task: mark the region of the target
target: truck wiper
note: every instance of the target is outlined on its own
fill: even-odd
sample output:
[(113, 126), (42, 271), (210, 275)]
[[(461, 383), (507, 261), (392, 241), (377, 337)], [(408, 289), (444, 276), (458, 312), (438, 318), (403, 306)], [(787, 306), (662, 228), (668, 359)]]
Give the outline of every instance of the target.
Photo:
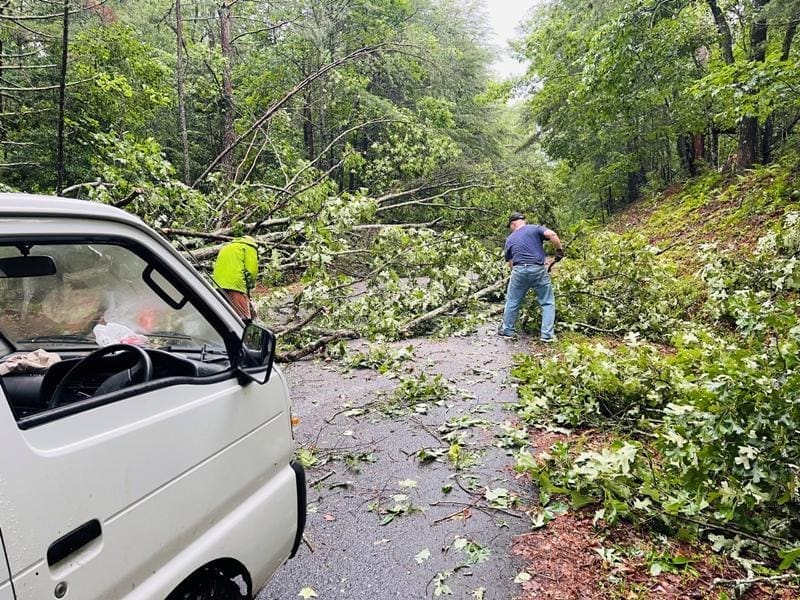
[(149, 338), (164, 338), (184, 340), (189, 340), (194, 339), (189, 335), (172, 331), (160, 331), (154, 331), (143, 335)]
[(162, 346), (157, 349), (168, 352), (193, 353), (199, 353), (201, 362), (215, 362), (226, 359), (228, 355), (226, 349), (204, 343), (202, 346), (188, 346), (172, 345)]
[(95, 340), (86, 336), (69, 334), (70, 335), (46, 335), (38, 336), (17, 340), (17, 343), (53, 343), (68, 342), (86, 344), (97, 345)]

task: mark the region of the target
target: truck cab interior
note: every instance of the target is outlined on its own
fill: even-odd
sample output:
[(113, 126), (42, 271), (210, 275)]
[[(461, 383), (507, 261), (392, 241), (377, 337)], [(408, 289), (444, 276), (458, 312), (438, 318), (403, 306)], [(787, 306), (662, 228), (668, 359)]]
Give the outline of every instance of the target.
[(189, 291), (152, 257), (138, 249), (113, 240), (56, 240), (4, 242), (0, 249), (0, 383), (21, 428), (47, 421), (46, 414), (59, 415), (124, 396), (130, 391), (190, 381), (195, 382), (231, 375), (232, 357), (241, 355), (241, 346), (200, 302), (193, 301)]

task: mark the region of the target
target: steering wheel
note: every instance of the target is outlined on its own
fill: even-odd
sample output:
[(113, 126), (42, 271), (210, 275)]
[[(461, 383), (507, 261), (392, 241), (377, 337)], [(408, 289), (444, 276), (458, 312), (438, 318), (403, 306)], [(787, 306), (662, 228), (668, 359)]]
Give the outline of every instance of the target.
[[(114, 344), (99, 349), (88, 355), (69, 370), (56, 387), (48, 403), (48, 409), (56, 408), (64, 403), (63, 395), (69, 384), (83, 376), (97, 369), (101, 360), (109, 355), (117, 353), (134, 355), (136, 362), (133, 366), (108, 378), (100, 387), (97, 392), (104, 393), (123, 388), (136, 383), (141, 383), (151, 380), (153, 376), (153, 367), (151, 358), (143, 348), (130, 344)], [(116, 385), (113, 389), (103, 389), (113, 378)], [(125, 378), (121, 381), (117, 381), (118, 376), (126, 374)]]

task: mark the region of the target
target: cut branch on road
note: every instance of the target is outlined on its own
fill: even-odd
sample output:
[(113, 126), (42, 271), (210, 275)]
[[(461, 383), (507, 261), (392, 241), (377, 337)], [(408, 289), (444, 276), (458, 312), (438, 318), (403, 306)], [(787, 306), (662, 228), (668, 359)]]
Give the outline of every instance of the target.
[(436, 309), (409, 321), (400, 328), (401, 333), (406, 334), (421, 324), (431, 320), (465, 304), (470, 301), (479, 299), (503, 288), (508, 281), (508, 276), (466, 297), (457, 298), (448, 302)]
[(356, 332), (351, 330), (340, 330), (332, 332), (325, 336), (314, 341), (299, 349), (289, 352), (276, 354), (275, 360), (281, 363), (294, 362), (306, 357), (327, 346), (328, 344), (347, 339), (356, 339), (361, 336)]

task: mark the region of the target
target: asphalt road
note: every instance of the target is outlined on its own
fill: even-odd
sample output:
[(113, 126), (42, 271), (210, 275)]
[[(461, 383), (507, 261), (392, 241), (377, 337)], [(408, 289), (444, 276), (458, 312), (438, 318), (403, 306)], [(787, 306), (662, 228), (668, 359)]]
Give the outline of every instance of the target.
[[(516, 401), (516, 392), (508, 383), (508, 372), (514, 353), (535, 351), (526, 341), (510, 341), (492, 334), (487, 326), (476, 335), (439, 340), (419, 339), (392, 346), (414, 345), (414, 361), (405, 364), (415, 373), (442, 374), (458, 391), (441, 406), (432, 406), (426, 414), (388, 415), (380, 408), (399, 380), (364, 369), (346, 371), (337, 362), (305, 361), (286, 367), (296, 415), (301, 421), (295, 432), (297, 445), (312, 449), (320, 463), (307, 470), (310, 508), (304, 544), (296, 557), (283, 566), (258, 596), (258, 600), (286, 600), (310, 595), (310, 589), (320, 598), (361, 600), (447, 598), (511, 600), (521, 589), (513, 580), (523, 566), (511, 554), (512, 538), (530, 530), (530, 521), (523, 509), (534, 494), (527, 481), (514, 478), (512, 457), (496, 444), (500, 423), (517, 421), (509, 406)], [(475, 456), (477, 461), (458, 470), (447, 455), (424, 465), (418, 458), (419, 450), (450, 447), (439, 427), (447, 421), (461, 418), (467, 420), (461, 451)], [(495, 510), (484, 496), (487, 489), (497, 492), (502, 487), (522, 501), (508, 510)], [(400, 493), (409, 497), (410, 510), (401, 510), (389, 524), (381, 525)], [(364, 414), (346, 414), (343, 409), (366, 406)]]

